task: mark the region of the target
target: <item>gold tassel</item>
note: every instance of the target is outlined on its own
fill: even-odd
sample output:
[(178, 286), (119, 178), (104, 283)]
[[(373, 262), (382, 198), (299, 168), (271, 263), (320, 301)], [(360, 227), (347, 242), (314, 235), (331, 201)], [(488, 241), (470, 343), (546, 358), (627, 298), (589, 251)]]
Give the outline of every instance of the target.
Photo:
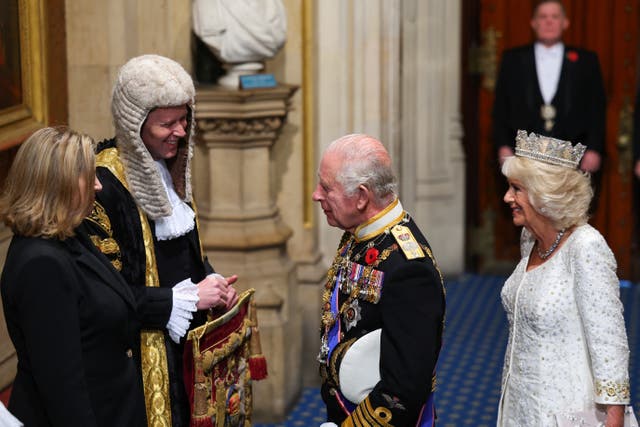
[(208, 404), (210, 392), (208, 390), (203, 369), (203, 356), (199, 350), (199, 341), (196, 337), (193, 342), (194, 362), (194, 384), (193, 414), (191, 418), (190, 427), (214, 427), (211, 418), (208, 414)]
[(250, 305), (250, 312), (251, 332), (250, 345), (249, 368), (252, 380), (261, 380), (266, 378), (268, 374), (267, 369), (267, 364), (266, 359), (262, 353), (260, 339), (257, 317), (257, 309), (252, 298)]
[(199, 417), (207, 414), (207, 406), (208, 396), (202, 364), (202, 355), (200, 354), (195, 357), (195, 373), (194, 396), (194, 416)]
[(224, 381), (220, 379), (217, 379), (215, 384), (216, 388), (216, 427), (225, 427), (226, 410), (226, 389)]

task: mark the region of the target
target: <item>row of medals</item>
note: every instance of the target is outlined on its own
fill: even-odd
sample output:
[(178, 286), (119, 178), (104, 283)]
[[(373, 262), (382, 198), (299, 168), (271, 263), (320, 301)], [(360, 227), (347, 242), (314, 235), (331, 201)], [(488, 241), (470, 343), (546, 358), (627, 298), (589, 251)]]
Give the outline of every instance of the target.
[[(335, 266), (336, 270), (335, 274), (340, 276), (340, 283), (334, 283), (343, 293), (354, 294), (353, 286), (356, 288), (354, 298), (343, 303), (349, 306), (344, 314), (347, 330), (360, 320), (360, 308), (358, 302), (358, 298), (363, 293), (368, 294), (368, 290), (361, 290), (355, 283), (351, 285), (349, 275), (352, 265), (357, 263), (350, 260), (351, 256), (350, 249), (347, 249), (345, 256), (341, 259), (339, 264)], [(325, 363), (329, 352), (328, 337), (328, 331), (333, 325), (324, 325), (325, 329), (321, 338), (321, 347), (317, 359), (321, 363)], [(373, 269), (370, 265), (364, 268), (370, 274)], [(372, 295), (367, 295), (364, 300), (374, 299)], [(333, 320), (334, 322), (339, 321), (340, 313)], [(348, 246), (354, 245), (354, 241), (349, 241)], [(365, 249), (373, 247), (373, 241)], [(362, 256), (356, 256), (356, 261)]]

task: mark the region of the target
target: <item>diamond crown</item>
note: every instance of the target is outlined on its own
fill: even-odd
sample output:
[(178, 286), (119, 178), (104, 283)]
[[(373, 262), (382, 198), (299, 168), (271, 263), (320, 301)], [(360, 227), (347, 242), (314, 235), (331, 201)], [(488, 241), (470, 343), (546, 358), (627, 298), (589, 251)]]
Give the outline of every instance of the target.
[(570, 142), (549, 137), (538, 135), (534, 133), (527, 134), (525, 130), (518, 130), (516, 137), (516, 156), (525, 157), (544, 162), (549, 164), (573, 168), (577, 167), (586, 149), (585, 145), (578, 143), (574, 146)]

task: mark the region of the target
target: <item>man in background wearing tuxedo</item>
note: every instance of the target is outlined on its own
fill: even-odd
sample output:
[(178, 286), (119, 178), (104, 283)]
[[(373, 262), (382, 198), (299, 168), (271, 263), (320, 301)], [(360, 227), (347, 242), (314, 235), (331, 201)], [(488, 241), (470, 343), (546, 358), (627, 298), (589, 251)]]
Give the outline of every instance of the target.
[(504, 51), (496, 87), (493, 114), (493, 136), (500, 162), (505, 157), (514, 155), (515, 136), (518, 129), (586, 145), (587, 149), (580, 165), (581, 169), (595, 175), (593, 182), (596, 188), (599, 181), (598, 177), (602, 164), (606, 118), (606, 102), (604, 86), (598, 58), (595, 52), (564, 45), (562, 41), (562, 34), (570, 26), (562, 2), (558, 0), (543, 0), (536, 3), (530, 23), (536, 37), (536, 43)]

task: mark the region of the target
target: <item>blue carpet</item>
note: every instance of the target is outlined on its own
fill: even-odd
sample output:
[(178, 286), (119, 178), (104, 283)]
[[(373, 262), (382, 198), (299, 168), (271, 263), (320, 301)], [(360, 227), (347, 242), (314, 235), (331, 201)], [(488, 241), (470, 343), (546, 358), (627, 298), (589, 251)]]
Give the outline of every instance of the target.
[[(500, 390), (501, 373), (508, 333), (506, 319), (499, 296), (505, 278), (486, 276), (468, 275), (447, 282), (447, 315), (445, 329), (445, 340), (438, 363), (438, 384), (436, 392), (436, 404), (438, 416), (438, 427), (476, 426), (495, 426)], [(632, 403), (640, 419), (640, 382), (635, 374), (640, 371), (639, 359), (640, 345), (640, 284), (633, 285), (628, 282), (621, 282), (621, 296), (625, 309), (625, 318), (631, 351), (630, 367)], [(318, 388), (306, 388), (303, 392), (299, 401), (285, 422), (278, 424), (256, 424), (256, 427), (318, 426), (325, 420), (326, 414)]]

